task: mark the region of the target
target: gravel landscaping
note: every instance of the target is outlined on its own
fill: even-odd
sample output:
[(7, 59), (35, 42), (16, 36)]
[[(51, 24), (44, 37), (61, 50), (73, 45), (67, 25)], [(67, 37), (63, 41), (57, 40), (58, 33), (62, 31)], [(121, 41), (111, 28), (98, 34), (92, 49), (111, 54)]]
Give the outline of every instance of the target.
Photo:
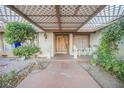
[(20, 60), (9, 58), (4, 59), (6, 58), (0, 58), (3, 60), (0, 60), (0, 72), (1, 70), (0, 75), (0, 80), (1, 84), (0, 82), (0, 87), (7, 88), (12, 88), (17, 86), (21, 81), (27, 77), (29, 73), (39, 70), (40, 71), (46, 68), (49, 63), (47, 60), (37, 59), (21, 60)]
[(119, 80), (113, 75), (111, 73), (107, 72), (101, 67), (99, 65), (95, 66), (94, 64), (94, 66), (87, 62), (88, 63), (79, 63), (81, 67), (85, 69), (94, 79), (101, 87), (106, 88), (124, 88), (124, 82), (123, 82)]

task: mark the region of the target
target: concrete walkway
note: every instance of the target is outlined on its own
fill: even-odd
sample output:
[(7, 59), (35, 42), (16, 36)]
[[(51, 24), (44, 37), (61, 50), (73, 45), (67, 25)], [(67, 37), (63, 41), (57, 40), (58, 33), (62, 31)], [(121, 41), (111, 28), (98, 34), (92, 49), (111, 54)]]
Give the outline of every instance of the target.
[(100, 87), (90, 75), (75, 62), (71, 61), (72, 62), (66, 61), (53, 61), (55, 62), (51, 62), (47, 68), (45, 70), (37, 72), (33, 72), (24, 80), (16, 87), (20, 88), (98, 88)]

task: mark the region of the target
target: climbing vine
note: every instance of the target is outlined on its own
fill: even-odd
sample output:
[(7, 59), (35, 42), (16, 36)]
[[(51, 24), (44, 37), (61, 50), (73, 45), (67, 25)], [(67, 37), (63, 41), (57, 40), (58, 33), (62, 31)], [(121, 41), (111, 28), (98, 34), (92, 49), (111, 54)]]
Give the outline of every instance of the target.
[(124, 80), (124, 62), (120, 60), (118, 60), (116, 56), (117, 56), (119, 48), (118, 47), (119, 43), (124, 37), (124, 19), (120, 19), (122, 20), (117, 20), (119, 21), (109, 26), (102, 31), (102, 36), (100, 46), (98, 48), (97, 53), (98, 55), (97, 62), (99, 62), (99, 63), (106, 71), (110, 71), (115, 74), (116, 74), (119, 79)]

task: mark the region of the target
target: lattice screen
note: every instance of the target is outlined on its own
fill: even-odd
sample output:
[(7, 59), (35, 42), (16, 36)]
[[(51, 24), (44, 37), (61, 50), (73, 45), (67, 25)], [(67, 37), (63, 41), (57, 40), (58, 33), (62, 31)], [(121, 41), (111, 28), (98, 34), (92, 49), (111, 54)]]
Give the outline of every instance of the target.
[(55, 15), (56, 13), (55, 6), (51, 5), (21, 5), (23, 6), (17, 5), (18, 6), (14, 6), (25, 14), (28, 15)]
[[(58, 10), (55, 5), (15, 5), (14, 7), (24, 15), (38, 25), (43, 28), (47, 31), (47, 29), (51, 29), (52, 30), (57, 29), (61, 30), (62, 28), (63, 32), (65, 30), (85, 31), (83, 32), (90, 31), (95, 31), (95, 30), (105, 26), (109, 24), (109, 22), (110, 22), (119, 18), (123, 16), (124, 16), (124, 6), (122, 5), (113, 5), (107, 6), (103, 9), (101, 9), (98, 13), (98, 10), (103, 6), (99, 5), (60, 5)], [(0, 6), (0, 20), (7, 22), (17, 21), (22, 22), (28, 22), (24, 18), (20, 16), (15, 12), (14, 12), (5, 6)]]
[(74, 15), (75, 11), (76, 11), (76, 7), (78, 6), (74, 5), (70, 5), (66, 6), (68, 5), (62, 5), (64, 6), (60, 6), (60, 11), (61, 15)]
[(23, 18), (16, 13), (11, 10), (5, 6), (0, 6), (0, 20), (6, 22), (11, 22), (18, 21), (23, 22), (27, 22), (28, 21), (24, 20), (24, 18)]
[(98, 5), (99, 6), (93, 5), (89, 6), (87, 5), (83, 5), (85, 6), (81, 6), (77, 14), (78, 15), (91, 15), (95, 10), (96, 12), (97, 8), (101, 7)]
[(87, 28), (91, 28), (90, 32), (92, 30), (93, 31), (97, 30), (103, 27), (108, 25), (108, 24), (114, 20), (115, 20), (123, 16), (124, 16), (124, 5), (110, 5), (112, 6), (108, 6), (99, 13), (93, 18), (91, 19), (93, 20), (91, 20), (80, 29), (80, 31)]

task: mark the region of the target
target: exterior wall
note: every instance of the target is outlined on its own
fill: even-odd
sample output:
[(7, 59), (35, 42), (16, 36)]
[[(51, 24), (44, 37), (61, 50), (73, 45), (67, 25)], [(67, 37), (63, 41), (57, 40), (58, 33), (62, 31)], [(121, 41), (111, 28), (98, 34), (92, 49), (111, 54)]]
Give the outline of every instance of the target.
[(13, 47), (14, 46), (9, 44), (5, 41), (4, 34), (5, 33), (0, 33), (0, 51), (5, 52), (11, 52), (11, 51)]
[(119, 53), (117, 57), (119, 59), (123, 59), (124, 61), (124, 38), (121, 42), (121, 44), (119, 44)]
[(100, 42), (100, 39), (102, 35), (102, 32), (100, 31), (98, 31), (95, 33), (90, 34), (90, 47), (93, 47), (95, 44), (95, 46), (99, 46)]
[(54, 34), (52, 33), (47, 33), (47, 39), (45, 39), (44, 34), (45, 33), (39, 33), (39, 47), (41, 48), (42, 54), (40, 54), (40, 57), (46, 57), (50, 54), (53, 58), (54, 54)]
[(11, 49), (12, 51), (12, 45), (10, 45), (6, 43), (4, 38), (3, 35), (5, 33), (1, 32), (0, 35), (0, 56), (14, 57), (15, 57), (12, 52)]
[(4, 50), (3, 49), (3, 48), (2, 41), (3, 43), (2, 38), (2, 33), (0, 33), (0, 51)]
[(69, 34), (69, 54), (72, 55), (73, 55), (73, 34), (71, 34), (73, 33)]
[[(51, 32), (52, 33), (47, 33), (47, 39), (44, 38), (44, 33), (39, 33), (39, 37), (38, 35), (39, 39), (38, 42), (39, 40), (39, 47), (41, 48), (42, 54), (38, 55), (41, 57), (47, 57), (48, 53), (49, 55), (49, 52), (52, 57), (55, 55), (55, 34)], [(69, 33), (69, 55), (73, 55), (73, 48), (74, 44), (73, 46), (74, 42), (74, 34), (73, 33)], [(85, 41), (88, 41), (88, 36), (86, 35), (82, 35), (83, 38), (84, 36), (83, 40), (87, 47), (88, 47), (88, 42)]]

